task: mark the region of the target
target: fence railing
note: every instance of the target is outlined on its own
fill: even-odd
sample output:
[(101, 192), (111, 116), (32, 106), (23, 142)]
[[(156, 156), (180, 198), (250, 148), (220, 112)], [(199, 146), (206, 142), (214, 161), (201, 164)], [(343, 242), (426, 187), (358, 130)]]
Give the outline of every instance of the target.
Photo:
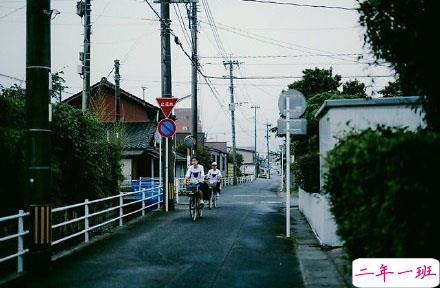
[[(73, 238), (82, 236), (84, 243), (89, 242), (91, 238), (90, 232), (94, 230), (117, 221), (119, 226), (123, 226), (123, 218), (140, 212), (144, 217), (146, 209), (151, 208), (156, 206), (160, 209), (160, 204), (163, 203), (163, 193), (159, 178), (142, 178), (138, 180), (126, 181), (126, 188), (130, 188), (135, 191), (129, 192), (121, 192), (116, 195), (98, 199), (91, 200), (85, 199), (83, 202), (61, 207), (52, 208), (52, 216), (74, 209), (83, 211), (80, 216), (56, 223), (52, 223), (52, 232), (75, 223), (82, 223), (83, 229), (61, 237), (52, 241), (52, 247)], [(25, 228), (25, 219), (29, 216), (29, 212), (20, 209), (17, 214), (0, 218), (0, 224), (16, 220), (17, 232), (12, 234), (7, 235), (0, 237), (0, 245), (6, 241), (11, 241), (16, 240), (17, 249), (15, 253), (0, 258), (0, 264), (16, 258), (16, 272), (23, 272), (24, 254), (28, 253), (29, 249), (25, 247), (24, 237), (29, 234), (29, 230)], [(175, 190), (177, 203), (179, 203), (179, 192), (184, 190), (184, 178), (175, 178)], [(91, 219), (96, 219), (98, 215), (102, 215), (113, 212), (116, 216), (90, 226)], [(253, 181), (255, 176), (249, 175), (236, 178), (239, 184)], [(221, 179), (221, 187), (233, 185), (233, 177), (225, 177)], [(107, 205), (101, 205), (105, 208), (90, 213), (90, 207), (99, 203), (111, 203)], [(123, 208), (131, 206), (138, 203), (142, 204), (140, 208), (125, 213)], [(124, 204), (124, 200), (130, 200)], [(118, 199), (120, 201), (110, 201)], [(114, 202), (119, 203), (114, 206)], [(52, 219), (57, 219), (57, 217), (52, 217)]]
[[(179, 203), (179, 195), (180, 195), (184, 192), (185, 188), (184, 178), (175, 178), (175, 182), (174, 184), (176, 188), (175, 191), (176, 196), (175, 198), (178, 205)], [(245, 176), (237, 177), (237, 182), (238, 184), (250, 182), (254, 181), (255, 179), (254, 175), (247, 175)], [(221, 180), (221, 187), (230, 186), (228, 185), (233, 185), (233, 177), (222, 177)]]
[[(136, 213), (141, 213), (143, 217), (148, 208), (156, 207), (160, 208), (160, 204), (163, 203), (163, 195), (162, 186), (157, 185), (149, 188), (144, 188), (131, 192), (121, 192), (116, 195), (108, 197), (92, 200), (87, 199), (83, 202), (62, 207), (52, 208), (52, 219), (56, 219), (53, 215), (75, 209), (80, 209), (84, 212), (80, 216), (57, 223), (52, 223), (52, 232), (71, 224), (78, 223), (82, 223), (84, 228), (52, 241), (52, 247), (73, 238), (83, 236), (83, 242), (89, 242), (90, 238), (90, 232), (101, 227), (117, 221), (119, 226), (123, 225), (123, 219)], [(0, 224), (9, 221), (17, 221), (17, 233), (4, 236), (0, 239), (0, 245), (6, 241), (17, 240), (17, 249), (16, 253), (0, 258), (0, 263), (16, 258), (17, 263), (16, 272), (23, 272), (23, 255), (29, 252), (29, 249), (25, 249), (24, 244), (24, 236), (29, 234), (29, 230), (25, 230), (24, 219), (29, 216), (29, 213), (19, 209), (18, 214), (13, 215), (0, 218)], [(90, 220), (98, 217), (96, 216), (115, 211), (116, 216), (90, 226)], [(105, 208), (90, 213), (90, 207), (99, 203), (110, 203), (109, 205), (103, 205)], [(140, 202), (141, 207), (132, 211), (124, 211), (123, 208), (131, 206)], [(116, 199), (120, 201), (111, 201)], [(129, 202), (123, 202), (128, 199)], [(117, 202), (119, 204), (113, 205)]]

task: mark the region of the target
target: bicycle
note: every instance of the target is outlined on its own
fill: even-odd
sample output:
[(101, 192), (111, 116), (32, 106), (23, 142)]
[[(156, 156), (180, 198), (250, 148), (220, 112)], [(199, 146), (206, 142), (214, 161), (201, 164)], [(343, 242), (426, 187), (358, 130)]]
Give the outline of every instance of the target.
[[(187, 185), (186, 189), (186, 193), (189, 198), (189, 209), (190, 217), (194, 223), (198, 218), (199, 218), (203, 216), (203, 205), (200, 205), (200, 195), (199, 186), (198, 184), (196, 185)], [(195, 187), (195, 191), (193, 190)]]
[(211, 191), (211, 195), (209, 201), (209, 209), (213, 208), (212, 207), (216, 208), (217, 206), (218, 197), (218, 193), (214, 191), (215, 186), (214, 186), (210, 184), (209, 186)]

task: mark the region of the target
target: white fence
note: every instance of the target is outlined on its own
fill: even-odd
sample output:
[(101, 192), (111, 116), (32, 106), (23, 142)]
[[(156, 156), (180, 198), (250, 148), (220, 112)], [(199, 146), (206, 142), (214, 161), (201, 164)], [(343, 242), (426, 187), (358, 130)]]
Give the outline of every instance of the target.
[[(158, 179), (146, 179), (135, 180), (144, 183), (149, 181), (154, 187), (141, 189), (142, 184), (137, 184), (140, 190), (132, 192), (121, 192), (116, 195), (104, 198), (92, 200), (85, 199), (84, 202), (74, 204), (62, 207), (52, 208), (52, 219), (57, 219), (56, 215), (60, 213), (75, 209), (83, 211), (79, 216), (57, 223), (52, 223), (52, 231), (52, 235), (61, 234), (53, 232), (74, 223), (82, 223), (84, 228), (57, 239), (52, 239), (52, 247), (73, 238), (78, 237), (83, 237), (82, 243), (89, 242), (91, 237), (90, 232), (104, 226), (118, 221), (119, 226), (123, 226), (123, 218), (140, 212), (144, 217), (146, 209), (157, 206), (158, 209), (163, 201), (163, 191)], [(23, 255), (29, 252), (29, 249), (25, 247), (24, 237), (29, 234), (29, 230), (25, 228), (24, 222), (29, 216), (29, 212), (20, 209), (17, 214), (0, 218), (0, 224), (12, 221), (16, 221), (17, 229), (16, 233), (4, 236), (0, 240), (0, 245), (7, 241), (12, 241), (16, 240), (17, 249), (15, 253), (0, 258), (0, 264), (4, 262), (16, 259), (16, 272), (23, 272)], [(91, 226), (89, 221), (99, 215), (109, 215), (112, 211), (116, 216)], [(175, 189), (177, 204), (178, 202), (179, 192), (184, 190), (184, 178), (175, 178)], [(254, 180), (254, 175), (237, 177), (237, 184), (250, 182)], [(233, 185), (233, 177), (225, 177), (221, 179), (221, 187)], [(99, 203), (107, 203), (106, 207), (101, 210), (90, 213), (90, 208)], [(124, 208), (135, 204), (140, 203), (141, 207), (133, 211), (124, 213)], [(124, 187), (133, 187), (131, 182)], [(154, 203), (146, 204), (150, 201), (156, 199)], [(124, 200), (128, 200), (124, 204)], [(114, 202), (118, 202), (115, 206)]]
[[(179, 196), (185, 189), (185, 187), (184, 178), (175, 178), (175, 184), (176, 190), (175, 188), (176, 200), (177, 204), (179, 204)], [(245, 176), (237, 177), (237, 184), (246, 183), (254, 181), (255, 179), (254, 175), (249, 175)], [(222, 177), (221, 180), (221, 187), (230, 186), (228, 185), (233, 185), (233, 177)]]
[(318, 193), (309, 193), (299, 188), (299, 208), (307, 220), (318, 239), (321, 245), (334, 246), (332, 247), (342, 246), (342, 242), (336, 233), (337, 229), (337, 226), (333, 216), (330, 210), (330, 202), (327, 195), (322, 195)]
[[(82, 209), (83, 215), (58, 223), (52, 223), (52, 232), (63, 227), (70, 224), (83, 222), (83, 229), (69, 235), (65, 235), (61, 238), (52, 241), (52, 246), (56, 245), (73, 238), (83, 236), (83, 242), (89, 242), (91, 231), (114, 222), (118, 221), (119, 226), (123, 226), (123, 219), (128, 216), (140, 212), (144, 217), (146, 209), (154, 207), (160, 208), (160, 203), (163, 203), (163, 194), (161, 186), (156, 186), (151, 188), (138, 190), (133, 192), (121, 192), (116, 195), (100, 199), (92, 200), (85, 199), (84, 202), (52, 209), (52, 217), (58, 213), (67, 211), (73, 209)], [(29, 249), (25, 249), (24, 244), (24, 236), (29, 234), (29, 230), (25, 230), (24, 225), (25, 218), (29, 217), (29, 213), (19, 209), (18, 214), (0, 218), (0, 223), (11, 221), (17, 221), (17, 233), (5, 236), (0, 239), (0, 244), (16, 239), (17, 243), (17, 252), (13, 254), (0, 258), (0, 263), (16, 258), (17, 262), (16, 272), (23, 272), (23, 255), (29, 252)], [(112, 211), (116, 211), (117, 216), (91, 226), (89, 224), (91, 219), (99, 215), (103, 215)], [(99, 203), (110, 203), (106, 208), (89, 214), (90, 207)], [(141, 208), (125, 213), (123, 208), (136, 204), (140, 202)], [(124, 204), (124, 199), (132, 199), (134, 195), (134, 200)], [(113, 205), (111, 200), (118, 200), (118, 205)], [(155, 202), (149, 204), (147, 202)]]

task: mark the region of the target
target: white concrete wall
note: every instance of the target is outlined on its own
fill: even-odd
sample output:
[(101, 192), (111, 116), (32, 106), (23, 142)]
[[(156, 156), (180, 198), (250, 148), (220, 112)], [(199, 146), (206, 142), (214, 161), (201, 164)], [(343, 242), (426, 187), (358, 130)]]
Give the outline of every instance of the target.
[(330, 210), (330, 202), (327, 195), (322, 195), (318, 193), (310, 193), (306, 192), (300, 188), (299, 191), (299, 208), (300, 210), (306, 218), (319, 241), (321, 245), (334, 246), (332, 247), (344, 245), (336, 233), (337, 226), (333, 216)]
[[(320, 183), (321, 191), (324, 184), (325, 162), (325, 156), (337, 143), (339, 138), (353, 129), (357, 130), (361, 130), (379, 125), (406, 127), (411, 130), (415, 130), (419, 127), (424, 127), (423, 115), (416, 111), (405, 105), (397, 105), (395, 106), (375, 106), (353, 107), (331, 107), (321, 118), (319, 122), (320, 169), (321, 173)], [(337, 228), (334, 218), (330, 210), (330, 202), (328, 196), (317, 193), (308, 193), (300, 189), (299, 194), (299, 207), (301, 211), (305, 216), (322, 245), (341, 246), (342, 242), (336, 234)]]
[(328, 151), (333, 148), (341, 137), (346, 133), (353, 129), (358, 130), (363, 130), (370, 127), (375, 127), (378, 125), (383, 125), (397, 127), (407, 127), (411, 130), (415, 130), (419, 127), (424, 127), (423, 115), (416, 111), (406, 105), (397, 105), (395, 106), (375, 106), (353, 107), (346, 107), (330, 108), (321, 118), (319, 122), (319, 137), (320, 161), (321, 178), (320, 179), (320, 186), (322, 189), (324, 182), (323, 176), (325, 172), (325, 157)]
[(132, 180), (132, 159), (122, 159), (121, 162), (122, 173), (124, 178), (124, 180)]

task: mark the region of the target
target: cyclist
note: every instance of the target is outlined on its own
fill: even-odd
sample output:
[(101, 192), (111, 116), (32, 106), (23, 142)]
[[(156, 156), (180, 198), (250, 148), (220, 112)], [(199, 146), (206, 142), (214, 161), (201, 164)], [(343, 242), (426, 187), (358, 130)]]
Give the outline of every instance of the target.
[(209, 170), (207, 175), (208, 181), (210, 186), (213, 187), (213, 191), (218, 197), (220, 190), (221, 176), (222, 178), (221, 172), (218, 168), (217, 170), (217, 164), (218, 163), (214, 162), (212, 164), (212, 169)]
[(193, 156), (191, 160), (191, 164), (188, 168), (185, 177), (185, 182), (188, 186), (189, 183), (189, 189), (193, 190), (197, 190), (197, 187), (200, 194), (200, 205), (204, 205), (203, 198), (203, 193), (202, 188), (201, 186), (204, 180), (205, 175), (204, 172), (204, 167), (200, 164), (199, 163), (199, 159), (197, 156)]

